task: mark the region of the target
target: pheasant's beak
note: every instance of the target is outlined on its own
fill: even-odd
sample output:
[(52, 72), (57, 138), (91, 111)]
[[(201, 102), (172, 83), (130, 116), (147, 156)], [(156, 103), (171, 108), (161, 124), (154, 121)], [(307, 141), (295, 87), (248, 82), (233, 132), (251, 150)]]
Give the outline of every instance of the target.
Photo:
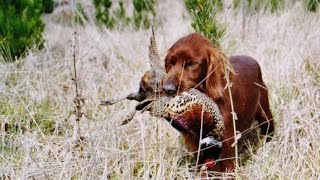
[(142, 92), (137, 92), (139, 93), (132, 93), (127, 96), (126, 99), (131, 100), (135, 100), (139, 102), (144, 101), (142, 100), (146, 99), (146, 94)]

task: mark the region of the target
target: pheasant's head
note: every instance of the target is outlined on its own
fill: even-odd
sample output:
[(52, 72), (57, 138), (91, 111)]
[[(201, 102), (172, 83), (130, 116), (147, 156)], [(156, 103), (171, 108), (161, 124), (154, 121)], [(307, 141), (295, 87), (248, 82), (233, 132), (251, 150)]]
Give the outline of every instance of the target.
[(140, 85), (139, 90), (137, 93), (133, 93), (128, 96), (127, 99), (134, 100), (136, 100), (140, 102), (146, 99), (153, 97), (162, 93), (161, 82), (162, 79), (165, 73), (164, 67), (163, 66), (161, 62), (161, 59), (158, 52), (157, 45), (154, 32), (152, 28), (152, 36), (150, 37), (149, 54), (149, 60), (151, 68), (150, 70), (144, 73), (140, 80)]

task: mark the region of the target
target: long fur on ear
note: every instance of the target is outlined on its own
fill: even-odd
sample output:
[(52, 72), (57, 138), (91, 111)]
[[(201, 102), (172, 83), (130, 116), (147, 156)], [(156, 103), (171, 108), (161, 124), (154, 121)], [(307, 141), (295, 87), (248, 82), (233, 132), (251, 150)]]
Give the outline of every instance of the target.
[(206, 87), (206, 91), (207, 95), (214, 99), (218, 99), (224, 96), (224, 91), (226, 84), (226, 78), (229, 78), (229, 82), (233, 83), (234, 76), (234, 72), (232, 67), (228, 59), (222, 52), (218, 47), (212, 46), (207, 49), (207, 78), (205, 83)]

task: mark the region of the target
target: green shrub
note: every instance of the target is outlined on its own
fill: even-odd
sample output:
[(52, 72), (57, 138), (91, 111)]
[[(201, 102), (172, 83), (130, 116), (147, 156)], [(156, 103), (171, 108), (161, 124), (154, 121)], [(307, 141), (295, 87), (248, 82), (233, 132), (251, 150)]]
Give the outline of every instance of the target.
[(43, 40), (42, 33), (44, 29), (44, 24), (41, 18), (41, 13), (46, 12), (53, 12), (53, 0), (3, 0), (0, 3), (0, 52), (4, 58), (5, 61), (13, 61), (17, 58), (24, 56), (26, 50), (35, 46), (40, 50), (43, 46)]
[(119, 8), (115, 10), (114, 15), (115, 19), (117, 19), (117, 22), (120, 27), (120, 29), (122, 29), (130, 24), (131, 20), (126, 14), (126, 9), (124, 7), (123, 1), (119, 1)]
[(202, 34), (211, 40), (211, 42), (217, 45), (221, 45), (220, 44), (221, 39), (225, 32), (225, 27), (222, 26), (218, 21), (216, 15), (216, 11), (222, 9), (223, 5), (221, 1), (219, 0), (185, 0), (185, 3), (187, 8), (191, 14), (192, 18), (192, 26), (195, 31), (200, 33)]
[(80, 2), (78, 2), (76, 3), (75, 14), (75, 22), (81, 24), (81, 25), (85, 25), (85, 24), (88, 20), (88, 18)]
[(52, 13), (54, 9), (54, 4), (53, 0), (42, 0), (42, 6), (43, 4), (42, 11), (44, 13)]
[(268, 3), (267, 8), (269, 8), (272, 13), (276, 12), (277, 11), (282, 8), (283, 8), (284, 4), (284, 1), (282, 0), (269, 0)]
[(263, 7), (266, 3), (266, 1), (256, 0), (248, 0), (247, 5), (248, 6), (247, 10), (251, 12), (257, 12), (263, 8)]
[(97, 24), (101, 26), (104, 25), (110, 28), (113, 28), (114, 26), (115, 20), (112, 16), (110, 9), (112, 5), (112, 1), (110, 0), (94, 0), (94, 5), (96, 9), (96, 20)]
[[(241, 6), (241, 5), (245, 6), (247, 13), (255, 13), (261, 10), (269, 10), (273, 13), (276, 12), (281, 9), (286, 5), (284, 0), (233, 0), (233, 6), (235, 10), (238, 10)], [(320, 4), (320, 0), (303, 0), (307, 10), (312, 12), (316, 12), (317, 10), (318, 5)], [(287, 3), (291, 3), (290, 1), (286, 1)], [(293, 1), (294, 3), (299, 1)]]
[(316, 12), (317, 10), (318, 5), (320, 4), (320, 0), (307, 0), (307, 4), (306, 2), (307, 6), (307, 10), (312, 12)]
[(132, 0), (133, 6), (134, 7), (133, 12), (133, 17), (129, 17), (126, 13), (126, 10), (124, 6), (123, 0), (118, 1), (118, 7), (111, 10), (114, 3), (110, 0), (94, 0), (94, 4), (96, 8), (96, 23), (100, 26), (105, 26), (111, 29), (117, 27), (121, 29), (126, 26), (131, 24), (137, 29), (143, 28), (145, 29), (150, 27), (155, 14), (154, 3), (155, 5), (155, 0)]
[(241, 5), (245, 7), (246, 11), (246, 13), (256, 13), (262, 10), (270, 10), (273, 14), (284, 6), (284, 0), (245, 0), (233, 0), (233, 6), (235, 10), (238, 10), (241, 6)]
[(148, 29), (152, 24), (152, 20), (155, 15), (155, 7), (154, 9), (155, 0), (133, 0), (134, 10), (134, 17), (133, 15), (134, 24), (137, 29), (141, 28)]

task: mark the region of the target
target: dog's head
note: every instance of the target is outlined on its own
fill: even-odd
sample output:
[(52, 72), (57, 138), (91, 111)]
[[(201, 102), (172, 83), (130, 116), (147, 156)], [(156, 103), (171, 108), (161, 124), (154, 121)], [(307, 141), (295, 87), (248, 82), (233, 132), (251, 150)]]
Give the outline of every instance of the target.
[(219, 48), (215, 46), (205, 37), (197, 33), (193, 33), (182, 38), (175, 43), (169, 50), (165, 59), (165, 69), (167, 73), (163, 79), (163, 90), (166, 94), (173, 95), (191, 88), (195, 88), (206, 93), (212, 98), (217, 99), (223, 96), (224, 86), (225, 86), (224, 81), (225, 72), (230, 68), (225, 56)]

